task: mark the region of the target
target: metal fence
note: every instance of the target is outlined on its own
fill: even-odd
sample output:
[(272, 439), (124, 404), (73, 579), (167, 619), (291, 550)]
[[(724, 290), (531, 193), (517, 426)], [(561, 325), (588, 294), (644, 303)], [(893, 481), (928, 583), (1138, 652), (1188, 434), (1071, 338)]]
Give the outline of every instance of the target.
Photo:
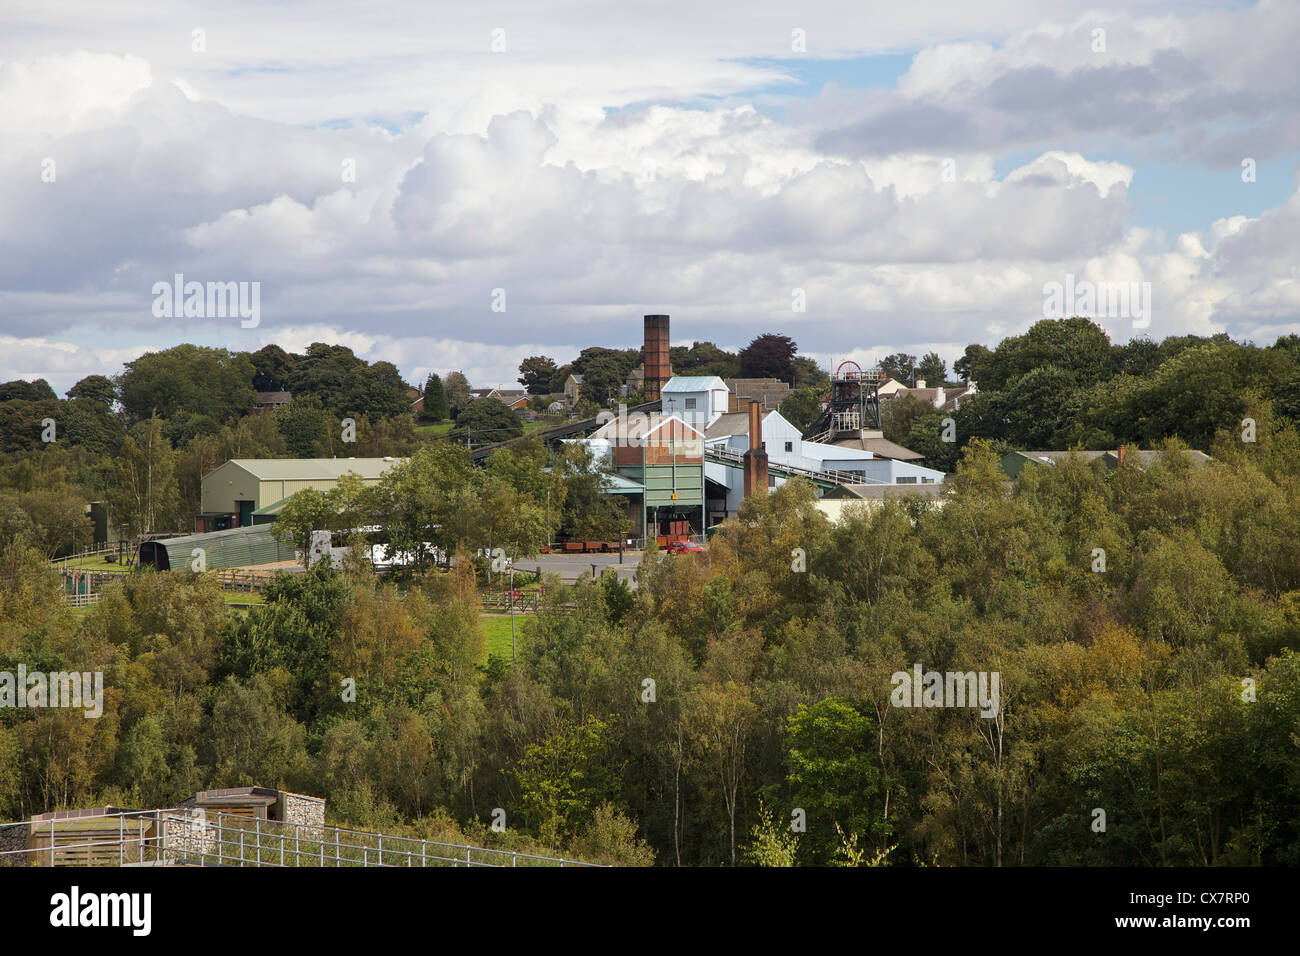
[(368, 866), (413, 867), (512, 867), (597, 866), (574, 860), (334, 827), (272, 821), (243, 815), (191, 809), (168, 809), (149, 811), (128, 811), (28, 822), (9, 826), (29, 829), (25, 848), (0, 850), (0, 866), (230, 866), (319, 867)]

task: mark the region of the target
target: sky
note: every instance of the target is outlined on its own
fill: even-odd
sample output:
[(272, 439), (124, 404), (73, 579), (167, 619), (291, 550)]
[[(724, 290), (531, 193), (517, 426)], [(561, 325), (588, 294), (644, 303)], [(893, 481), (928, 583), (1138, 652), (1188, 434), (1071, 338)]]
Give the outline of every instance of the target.
[[(456, 13), (421, 0), (393, 2), (133, 2), (6, 0), (0, 10), (0, 380), (46, 378), (60, 394), (88, 374), (115, 374), (140, 354), (186, 342), (249, 351), (273, 342), (299, 352), (314, 340), (347, 345), (365, 359), (392, 361), (412, 383), (459, 368), (476, 386), (513, 385), (522, 358), (541, 353), (565, 363), (586, 346), (639, 347), (644, 313), (669, 313), (673, 345), (705, 340), (735, 350), (766, 331), (786, 334), (825, 365), (935, 350), (951, 363), (972, 342), (990, 346), (1044, 318), (1052, 289), (1134, 290), (1130, 305), (1096, 317), (1114, 340), (1223, 331), (1264, 345), (1300, 328), (1300, 3), (1146, 0), (1081, 4), (1049, 0), (963, 2), (477, 2)], [(187, 316), (159, 306), (179, 274), (185, 283), (244, 283), (258, 294), (255, 322), (203, 307)]]

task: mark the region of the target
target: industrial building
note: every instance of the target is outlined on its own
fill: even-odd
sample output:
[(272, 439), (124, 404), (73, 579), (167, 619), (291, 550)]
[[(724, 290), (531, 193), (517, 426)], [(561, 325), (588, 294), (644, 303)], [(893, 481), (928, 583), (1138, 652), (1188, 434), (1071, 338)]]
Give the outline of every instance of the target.
[(270, 564), (296, 560), (296, 550), (274, 538), (268, 523), (213, 532), (143, 541), (138, 549), (138, 566), (142, 568), (150, 567), (160, 571), (189, 569), (201, 550), (204, 570), (220, 570)]
[(309, 489), (325, 492), (336, 486), (341, 477), (350, 473), (358, 476), (367, 484), (375, 485), (386, 471), (404, 459), (387, 457), (379, 458), (282, 459), (231, 459), (201, 479), (201, 512), (195, 520), (195, 532), (208, 532), (272, 522), (284, 502), (297, 491)]

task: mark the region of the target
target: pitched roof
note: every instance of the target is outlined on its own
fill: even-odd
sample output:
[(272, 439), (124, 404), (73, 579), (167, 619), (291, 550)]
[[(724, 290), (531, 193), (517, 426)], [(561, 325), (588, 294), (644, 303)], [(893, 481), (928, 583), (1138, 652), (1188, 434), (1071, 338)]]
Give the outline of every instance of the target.
[(323, 480), (336, 479), (352, 471), (363, 478), (375, 479), (405, 458), (353, 458), (305, 459), (275, 458), (271, 459), (234, 459), (230, 461), (261, 480)]
[(715, 439), (728, 437), (733, 435), (748, 434), (748, 412), (729, 412), (718, 416), (705, 430), (705, 439)]
[(881, 437), (867, 436), (844, 438), (831, 442), (833, 446), (870, 452), (876, 457), (901, 461), (916, 461), (923, 460), (925, 456), (912, 450)]
[(291, 393), (284, 391), (275, 391), (273, 392), (258, 392), (257, 397), (259, 404), (274, 404), (281, 403), (286, 404), (292, 401)]
[(661, 392), (694, 392), (707, 391), (712, 389), (727, 390), (726, 382), (718, 376), (674, 376), (662, 387)]
[(620, 419), (616, 417), (612, 418), (591, 434), (590, 438), (597, 439), (634, 441), (645, 438), (672, 421), (676, 421), (696, 437), (688, 437), (688, 440), (699, 440), (704, 437), (699, 430), (687, 423), (678, 415), (668, 415), (658, 412), (654, 412), (647, 415), (637, 414), (628, 416), (625, 420), (626, 433), (620, 434)]

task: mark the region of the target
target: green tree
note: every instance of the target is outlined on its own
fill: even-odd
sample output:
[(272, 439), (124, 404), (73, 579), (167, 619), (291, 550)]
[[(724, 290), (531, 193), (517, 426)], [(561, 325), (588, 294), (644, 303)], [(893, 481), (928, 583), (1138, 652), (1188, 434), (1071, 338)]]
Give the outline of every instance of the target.
[(519, 367), (520, 376), (517, 380), (527, 391), (531, 395), (546, 394), (553, 391), (552, 387), (556, 373), (558, 369), (554, 360), (546, 356), (530, 356), (522, 361)]
[(444, 421), (450, 417), (450, 410), (446, 393), (441, 378), (435, 373), (430, 373), (426, 381), (421, 419), (429, 421), (438, 422)]
[(493, 444), (522, 436), (523, 430), (519, 416), (504, 403), (495, 398), (485, 396), (469, 403), (456, 417), (457, 429), (468, 436), (471, 445)]
[(797, 350), (795, 342), (788, 336), (771, 333), (766, 333), (756, 337), (739, 353), (741, 378), (775, 378), (788, 383), (793, 383), (795, 375), (794, 361)]

